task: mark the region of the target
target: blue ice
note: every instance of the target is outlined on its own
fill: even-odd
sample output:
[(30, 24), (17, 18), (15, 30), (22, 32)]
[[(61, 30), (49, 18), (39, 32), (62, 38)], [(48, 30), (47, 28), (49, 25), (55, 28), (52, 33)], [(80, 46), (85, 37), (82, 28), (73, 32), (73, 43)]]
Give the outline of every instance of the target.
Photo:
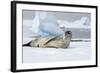
[(34, 22), (32, 26), (32, 28), (33, 32), (34, 32), (39, 35), (44, 36), (58, 36), (63, 34), (63, 30), (59, 27), (59, 25), (56, 20), (57, 19), (52, 16), (47, 14), (49, 13), (46, 12), (36, 11), (35, 17), (33, 22)]

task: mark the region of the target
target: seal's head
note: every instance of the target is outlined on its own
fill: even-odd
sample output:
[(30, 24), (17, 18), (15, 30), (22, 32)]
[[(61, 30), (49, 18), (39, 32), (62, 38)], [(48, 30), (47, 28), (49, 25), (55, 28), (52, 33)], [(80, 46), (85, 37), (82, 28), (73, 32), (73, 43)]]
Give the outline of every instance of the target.
[(72, 32), (71, 31), (67, 31), (64, 33), (65, 41), (67, 38), (71, 38), (72, 36)]
[(72, 34), (72, 32), (70, 31), (66, 31), (65, 34)]
[(67, 31), (65, 32), (64, 33), (63, 38), (65, 45), (66, 49), (69, 45), (72, 37), (72, 32), (71, 31)]

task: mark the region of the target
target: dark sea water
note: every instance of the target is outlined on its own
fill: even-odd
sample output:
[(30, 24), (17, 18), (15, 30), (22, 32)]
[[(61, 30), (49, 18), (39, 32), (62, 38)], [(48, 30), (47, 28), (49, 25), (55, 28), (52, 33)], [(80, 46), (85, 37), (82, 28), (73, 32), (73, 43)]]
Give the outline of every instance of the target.
[(90, 29), (82, 28), (66, 28), (66, 32), (67, 30), (72, 31), (72, 38), (76, 38), (76, 39), (80, 38), (81, 40), (81, 38), (86, 39), (90, 39), (91, 37), (91, 30)]

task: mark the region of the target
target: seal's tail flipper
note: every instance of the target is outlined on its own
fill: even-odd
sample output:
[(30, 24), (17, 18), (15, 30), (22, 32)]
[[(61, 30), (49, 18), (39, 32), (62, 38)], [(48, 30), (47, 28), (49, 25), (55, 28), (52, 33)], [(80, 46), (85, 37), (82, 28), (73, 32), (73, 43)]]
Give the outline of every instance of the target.
[(22, 45), (23, 46), (30, 46), (30, 44), (31, 42), (27, 43)]

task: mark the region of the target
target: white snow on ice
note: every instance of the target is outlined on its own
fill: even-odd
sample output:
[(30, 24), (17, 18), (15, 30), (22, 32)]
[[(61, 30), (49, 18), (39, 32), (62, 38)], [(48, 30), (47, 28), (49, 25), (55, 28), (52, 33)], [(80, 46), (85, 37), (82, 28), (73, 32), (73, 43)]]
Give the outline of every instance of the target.
[(52, 62), (67, 61), (73, 61), (77, 60), (75, 61), (86, 60), (90, 60), (91, 58), (91, 51), (90, 42), (71, 42), (70, 47), (65, 49), (59, 48), (58, 49), (54, 48), (39, 48), (27, 47), (23, 47), (23, 63), (35, 63), (35, 62), (39, 63), (44, 62)]

